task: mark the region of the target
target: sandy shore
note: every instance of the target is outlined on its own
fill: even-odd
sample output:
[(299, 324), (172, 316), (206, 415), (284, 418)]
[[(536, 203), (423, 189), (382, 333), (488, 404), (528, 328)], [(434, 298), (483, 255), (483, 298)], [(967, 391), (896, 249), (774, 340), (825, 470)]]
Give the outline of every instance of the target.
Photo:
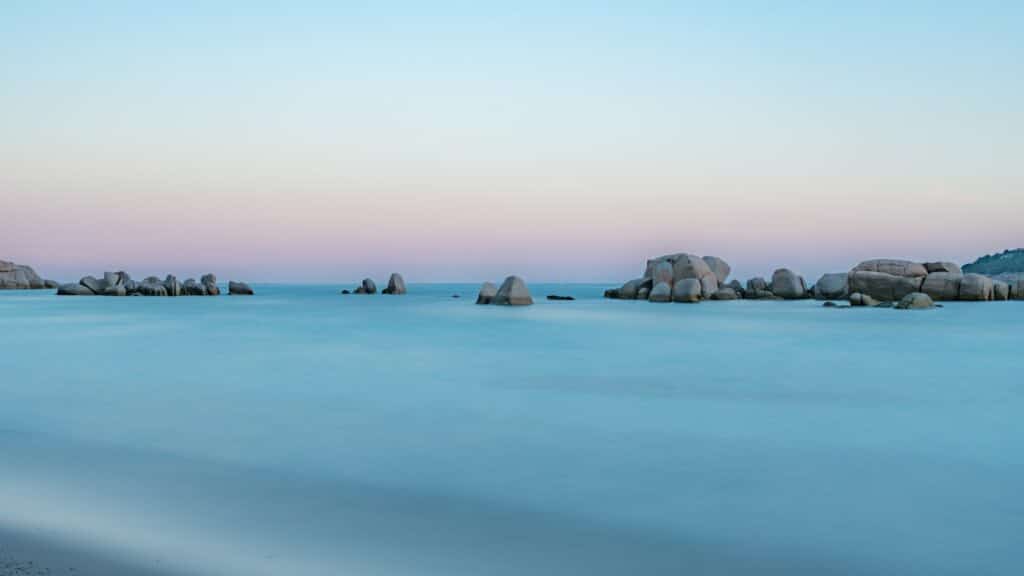
[(64, 575), (87, 576), (177, 576), (177, 573), (155, 566), (143, 566), (130, 564), (98, 554), (94, 551), (70, 545), (42, 533), (12, 530), (8, 528), (0, 527), (0, 576), (53, 576)]

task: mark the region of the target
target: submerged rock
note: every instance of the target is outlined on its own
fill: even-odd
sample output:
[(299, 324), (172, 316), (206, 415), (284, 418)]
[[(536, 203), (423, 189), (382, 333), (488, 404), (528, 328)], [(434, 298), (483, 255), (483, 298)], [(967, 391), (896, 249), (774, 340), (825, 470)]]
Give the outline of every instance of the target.
[(857, 292), (850, 295), (849, 300), (851, 306), (855, 306), (874, 307), (879, 305), (879, 302), (869, 295), (864, 294)]
[(897, 309), (902, 309), (906, 310), (911, 309), (927, 309), (934, 308), (934, 301), (925, 293), (916, 292), (904, 296), (896, 306)]
[(559, 301), (573, 301), (576, 299), (572, 296), (564, 296), (560, 295), (550, 294), (546, 296), (546, 300)]

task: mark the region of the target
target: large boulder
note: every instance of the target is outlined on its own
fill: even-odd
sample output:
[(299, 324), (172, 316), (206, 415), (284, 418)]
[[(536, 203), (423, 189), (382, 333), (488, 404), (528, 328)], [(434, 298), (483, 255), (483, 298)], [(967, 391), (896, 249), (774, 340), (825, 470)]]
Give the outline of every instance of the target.
[(401, 274), (397, 273), (392, 273), (389, 278), (387, 287), (382, 292), (383, 294), (396, 295), (403, 295), (407, 293), (406, 285)]
[(1009, 284), (1009, 298), (1016, 300), (1024, 300), (1024, 274), (1009, 274), (1000, 276), (1001, 279)]
[(79, 283), (69, 283), (60, 285), (57, 290), (57, 295), (89, 296), (97, 295), (87, 287)]
[(980, 274), (970, 273), (964, 275), (961, 281), (959, 299), (970, 301), (988, 301), (993, 299), (993, 284), (991, 278)]
[(895, 307), (898, 309), (929, 309), (934, 308), (934, 301), (925, 293), (916, 292), (904, 296)]
[(722, 259), (715, 256), (704, 256), (703, 259), (710, 269), (715, 275), (719, 285), (725, 284), (728, 277), (731, 272), (731, 268), (729, 264)]
[(656, 287), (660, 283), (664, 283), (671, 286), (674, 280), (674, 274), (673, 265), (666, 261), (660, 261), (653, 266), (651, 279), (652, 287)]
[(498, 288), (494, 283), (486, 282), (481, 286), (476, 303), (482, 305), (491, 304), (497, 294)]
[(520, 306), (523, 305), (532, 305), (533, 301), (526, 284), (522, 278), (513, 275), (507, 277), (499, 288), (493, 300), (493, 304), (502, 305)]
[(951, 262), (927, 262), (923, 264), (929, 274), (939, 272), (946, 272), (948, 273), (962, 275), (962, 270), (958, 264)]
[(117, 285), (108, 285), (105, 289), (103, 293), (104, 296), (127, 296), (127, 290), (123, 283)]
[(368, 278), (364, 278), (362, 281), (360, 286), (356, 288), (354, 294), (376, 294), (377, 290), (376, 285), (372, 279)]
[(937, 271), (929, 274), (925, 279), (920, 290), (936, 301), (950, 301), (959, 299), (961, 281), (963, 277), (961, 273), (957, 273), (942, 271)]
[(854, 269), (849, 275), (849, 289), (851, 293), (858, 292), (868, 295), (877, 300), (888, 302), (900, 301), (904, 296), (916, 292), (920, 292), (925, 275), (913, 276), (895, 275), (883, 272), (859, 270)]
[(206, 295), (215, 296), (220, 295), (220, 290), (217, 284), (217, 277), (211, 273), (210, 274), (206, 274), (201, 277), (200, 282), (203, 285)]
[(37, 273), (29, 266), (16, 264), (12, 262), (4, 261), (0, 260), (0, 289), (15, 289), (19, 290), (28, 289), (42, 289), (47, 287), (46, 281), (39, 277)]
[(664, 280), (656, 283), (650, 292), (648, 300), (651, 302), (671, 302), (672, 298), (672, 293), (670, 284)]
[(105, 281), (96, 278), (90, 275), (82, 278), (79, 283), (87, 288), (95, 294), (103, 294), (107, 286)]
[(672, 290), (672, 300), (675, 302), (694, 303), (700, 301), (702, 292), (700, 281), (694, 278), (685, 278), (677, 281)]
[(701, 258), (691, 254), (680, 253), (676, 254), (666, 255), (649, 260), (645, 268), (644, 278), (653, 278), (654, 269), (660, 262), (667, 262), (673, 266), (673, 281), (677, 281), (681, 279), (690, 278), (700, 279), (706, 276), (714, 276), (714, 273), (706, 262)]
[(736, 300), (739, 296), (735, 290), (735, 289), (729, 286), (721, 287), (720, 289), (711, 296), (711, 299), (716, 300)]
[(701, 290), (702, 299), (710, 299), (719, 289), (717, 278), (714, 274), (710, 275), (707, 275), (700, 278)]
[(853, 269), (854, 272), (875, 272), (904, 277), (925, 277), (929, 272), (923, 264), (906, 260), (890, 259), (874, 259), (862, 262)]
[(188, 278), (183, 284), (183, 294), (190, 296), (203, 296), (207, 295), (205, 287), (202, 283), (197, 282), (192, 278)]
[(229, 295), (253, 295), (254, 293), (253, 289), (245, 282), (229, 281)]
[(1008, 283), (1001, 280), (993, 279), (993, 300), (1002, 301), (1009, 300), (1010, 287)]
[(746, 291), (755, 294), (768, 291), (768, 283), (763, 277), (755, 277), (748, 280), (746, 286)]
[(769, 290), (776, 296), (786, 299), (796, 299), (805, 298), (807, 292), (805, 283), (803, 278), (789, 269), (782, 268), (775, 271), (772, 276), (771, 284)]
[(174, 275), (167, 275), (163, 283), (168, 296), (178, 297), (183, 294), (182, 286), (181, 284)]
[(161, 282), (144, 281), (137, 285), (137, 293), (143, 296), (168, 296), (166, 286)]
[(641, 289), (645, 289), (649, 290), (652, 286), (652, 278), (642, 278), (628, 281), (619, 289), (619, 298), (632, 300), (633, 299), (638, 299)]
[(814, 298), (821, 300), (838, 300), (847, 298), (849, 293), (848, 273), (826, 273), (814, 284)]

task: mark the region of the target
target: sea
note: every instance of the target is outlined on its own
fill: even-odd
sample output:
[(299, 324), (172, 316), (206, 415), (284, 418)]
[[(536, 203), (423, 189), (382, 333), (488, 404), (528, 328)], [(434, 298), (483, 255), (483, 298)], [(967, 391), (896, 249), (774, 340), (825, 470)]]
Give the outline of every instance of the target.
[[(0, 530), (40, 536), (147, 570), (176, 575), (879, 575), (1017, 575), (1024, 564), (1024, 302), (952, 303), (926, 311), (825, 308), (819, 301), (745, 301), (668, 304), (603, 299), (604, 285), (530, 284), (536, 304), (528, 307), (476, 306), (477, 284), (410, 284), (408, 296), (340, 295), (340, 285), (255, 285), (255, 297), (114, 298), (60, 297), (41, 291), (0, 291)], [(546, 294), (572, 295), (575, 301), (545, 301)]]

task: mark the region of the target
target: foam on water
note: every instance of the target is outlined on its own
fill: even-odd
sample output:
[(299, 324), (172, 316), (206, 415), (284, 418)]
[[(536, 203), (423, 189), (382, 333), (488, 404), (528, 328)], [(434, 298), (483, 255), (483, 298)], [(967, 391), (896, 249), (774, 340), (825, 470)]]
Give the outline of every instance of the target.
[[(41, 530), (136, 561), (196, 574), (466, 573), (546, 573), (1011, 574), (1024, 561), (1024, 504), (1017, 494), (1024, 477), (1021, 333), (1024, 303), (952, 304), (936, 311), (834, 310), (813, 302), (718, 302), (682, 306), (603, 300), (600, 286), (532, 286), (537, 305), (525, 309), (475, 306), (475, 286), (410, 286), (410, 296), (342, 296), (325, 286), (258, 286), (255, 298), (78, 298), (26, 292), (0, 294), (0, 462), (0, 527)], [(544, 302), (550, 292), (574, 294), (576, 302)]]

